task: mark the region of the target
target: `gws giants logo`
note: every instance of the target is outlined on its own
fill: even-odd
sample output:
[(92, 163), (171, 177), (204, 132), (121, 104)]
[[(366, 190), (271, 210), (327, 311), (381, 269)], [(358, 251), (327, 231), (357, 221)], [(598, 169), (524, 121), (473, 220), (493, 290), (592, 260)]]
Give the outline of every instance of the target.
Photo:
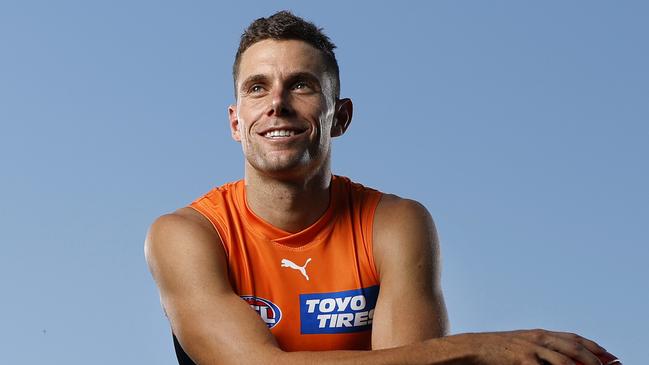
[(240, 296), (245, 301), (260, 315), (261, 319), (265, 322), (269, 329), (273, 328), (275, 326), (280, 322), (282, 315), (281, 311), (279, 307), (269, 300), (263, 298), (252, 296)]

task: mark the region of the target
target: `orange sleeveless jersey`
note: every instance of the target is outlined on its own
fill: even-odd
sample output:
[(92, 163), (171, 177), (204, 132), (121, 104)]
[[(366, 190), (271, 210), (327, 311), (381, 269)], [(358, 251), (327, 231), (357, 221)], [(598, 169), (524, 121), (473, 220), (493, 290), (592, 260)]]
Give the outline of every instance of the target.
[(367, 350), (371, 348), (371, 325), (379, 289), (372, 251), (372, 229), (375, 210), (381, 196), (380, 192), (352, 182), (348, 178), (336, 176), (332, 178), (330, 206), (320, 219), (308, 228), (296, 233), (289, 233), (275, 227), (255, 215), (246, 204), (244, 180), (223, 185), (192, 202), (191, 206), (211, 221), (221, 238), (227, 257), (229, 277), (233, 290), (257, 312), (285, 351), (320, 350)]

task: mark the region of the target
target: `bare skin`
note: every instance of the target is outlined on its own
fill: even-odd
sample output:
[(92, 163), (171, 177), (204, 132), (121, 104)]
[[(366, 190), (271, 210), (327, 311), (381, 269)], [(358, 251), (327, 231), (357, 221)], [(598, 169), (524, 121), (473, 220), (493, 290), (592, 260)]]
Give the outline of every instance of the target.
[[(596, 356), (606, 352), (595, 343), (574, 334), (538, 330), (448, 335), (447, 315), (440, 284), (439, 244), (433, 221), (424, 207), (416, 202), (385, 194), (377, 207), (373, 235), (375, 260), (381, 288), (375, 311), (372, 333), (372, 351), (284, 352), (256, 313), (234, 292), (229, 284), (226, 259), (218, 235), (208, 220), (192, 209), (184, 208), (157, 219), (148, 232), (145, 248), (147, 262), (160, 290), (161, 301), (172, 327), (182, 346), (197, 364), (228, 364), (251, 363), (282, 364), (487, 364), (491, 365), (540, 364), (542, 360), (555, 365), (574, 364), (575, 359), (586, 365), (602, 365)], [(349, 99), (333, 100), (332, 79), (325, 68), (318, 50), (303, 42), (266, 40), (256, 43), (243, 53), (237, 83), (237, 104), (229, 107), (230, 124), (233, 138), (241, 143), (246, 158), (245, 176), (248, 205), (261, 218), (286, 231), (297, 232), (314, 223), (328, 207), (329, 199), (331, 138), (342, 135), (351, 121), (353, 105)], [(281, 129), (292, 131), (290, 136), (270, 138), (268, 131)]]

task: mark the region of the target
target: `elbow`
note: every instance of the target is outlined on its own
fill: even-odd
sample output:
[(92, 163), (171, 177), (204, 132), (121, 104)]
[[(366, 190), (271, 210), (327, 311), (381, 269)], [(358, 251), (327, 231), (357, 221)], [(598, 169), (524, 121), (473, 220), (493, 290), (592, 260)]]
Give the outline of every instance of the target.
[(215, 365), (254, 364), (287, 365), (290, 363), (286, 357), (288, 353), (283, 351), (275, 343), (262, 344), (258, 343), (254, 344), (241, 343), (236, 346), (223, 344), (219, 347), (219, 343), (205, 336), (199, 336), (183, 331), (179, 327), (178, 332), (174, 331), (176, 340), (174, 344), (178, 358), (185, 356), (193, 361), (196, 365)]

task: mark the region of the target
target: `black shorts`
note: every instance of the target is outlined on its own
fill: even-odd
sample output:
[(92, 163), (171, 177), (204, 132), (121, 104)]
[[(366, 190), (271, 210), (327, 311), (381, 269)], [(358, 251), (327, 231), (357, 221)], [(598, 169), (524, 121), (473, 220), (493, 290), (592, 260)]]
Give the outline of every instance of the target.
[(179, 365), (196, 365), (192, 360), (186, 353), (178, 341), (176, 337), (172, 332), (173, 341), (175, 350)]

